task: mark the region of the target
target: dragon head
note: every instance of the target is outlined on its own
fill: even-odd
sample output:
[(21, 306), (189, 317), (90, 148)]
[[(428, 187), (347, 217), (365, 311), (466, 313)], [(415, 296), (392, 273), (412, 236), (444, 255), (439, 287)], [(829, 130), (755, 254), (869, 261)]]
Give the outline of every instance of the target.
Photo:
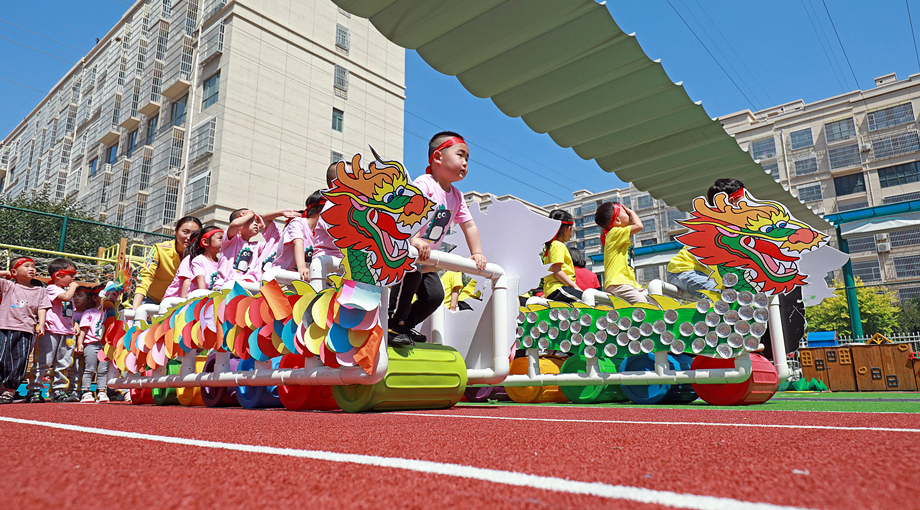
[(385, 161), (371, 148), (375, 158), (366, 169), (361, 169), (361, 154), (353, 156), (351, 172), (343, 162), (338, 163), (332, 187), (323, 194), (332, 205), (321, 213), (324, 221), (329, 225), (328, 231), (345, 256), (347, 272), (346, 279), (375, 284), (391, 285), (400, 281), (406, 272), (410, 271), (415, 258), (410, 256), (408, 239), (419, 229), (432, 211), (434, 205), (409, 180), (404, 166), (399, 161)]
[(827, 236), (792, 217), (787, 209), (780, 203), (771, 201), (759, 201), (745, 191), (743, 198), (734, 206), (728, 202), (728, 196), (724, 193), (717, 194), (714, 198), (715, 205), (711, 206), (701, 197), (694, 200), (694, 208), (689, 219), (678, 222), (691, 230), (676, 237), (702, 264), (735, 268), (746, 272), (746, 279), (761, 291), (768, 293), (787, 293), (806, 283), (806, 275), (800, 273), (797, 265), (802, 253), (827, 244)]

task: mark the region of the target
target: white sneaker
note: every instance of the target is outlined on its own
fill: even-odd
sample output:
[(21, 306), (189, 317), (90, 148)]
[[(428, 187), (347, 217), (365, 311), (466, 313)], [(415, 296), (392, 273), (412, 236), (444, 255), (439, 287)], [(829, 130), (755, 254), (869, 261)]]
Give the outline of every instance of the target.
[(97, 402), (102, 403), (107, 403), (111, 401), (105, 391), (101, 391), (99, 392), (98, 393)]
[(80, 401), (82, 403), (95, 403), (96, 401), (92, 393), (88, 391), (84, 392)]

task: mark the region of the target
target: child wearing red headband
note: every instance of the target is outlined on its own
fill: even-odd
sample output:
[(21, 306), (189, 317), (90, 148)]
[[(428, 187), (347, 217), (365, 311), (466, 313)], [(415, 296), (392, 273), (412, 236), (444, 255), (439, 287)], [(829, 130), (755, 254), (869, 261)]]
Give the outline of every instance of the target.
[[(721, 279), (716, 268), (703, 265), (684, 247), (679, 253), (672, 258), (667, 267), (667, 281), (693, 297), (701, 297), (700, 290), (715, 290), (721, 286)], [(735, 206), (744, 195), (744, 184), (739, 180), (731, 178), (723, 178), (715, 181), (707, 192), (707, 199), (709, 204), (713, 204), (715, 195), (719, 193), (728, 193), (728, 203)]]
[(274, 266), (289, 271), (297, 271), (302, 281), (309, 281), (309, 268), (314, 252), (314, 233), (320, 218), (320, 214), (327, 202), (321, 191), (317, 190), (310, 195), (305, 202), (305, 207), (300, 216), (289, 220), (282, 231), (281, 238), (281, 254), (274, 262)]
[(52, 306), (45, 289), (32, 283), (36, 273), (35, 261), (27, 257), (19, 257), (12, 260), (9, 271), (0, 271), (0, 277), (14, 279), (0, 279), (0, 404), (8, 404), (13, 402), (13, 393), (20, 384), (24, 376), (29, 355), (32, 350), (36, 336), (40, 337), (45, 334), (46, 313)]
[[(271, 265), (277, 256), (277, 246), (281, 235), (274, 220), (282, 216), (286, 218), (295, 218), (300, 215), (292, 209), (275, 211), (261, 216), (246, 207), (232, 212), (230, 216), (230, 224), (225, 232), (218, 262), (218, 279), (215, 283), (216, 288), (227, 282), (237, 280), (260, 283), (264, 267)], [(252, 238), (261, 233), (264, 240), (255, 242)]]
[(545, 243), (542, 258), (543, 263), (549, 266), (549, 274), (543, 278), (543, 292), (547, 299), (571, 303), (582, 300), (582, 289), (577, 286), (575, 270), (571, 255), (565, 243), (571, 239), (574, 231), (574, 219), (572, 215), (564, 210), (557, 209), (550, 212), (549, 218), (560, 221), (559, 229), (553, 239)]
[(44, 403), (42, 395), (43, 379), (45, 373), (50, 371), (49, 377), (51, 381), (49, 394), (53, 402), (78, 402), (79, 398), (76, 393), (66, 394), (68, 382), (66, 371), (72, 363), (75, 343), (72, 299), (78, 286), (75, 280), (76, 270), (74, 263), (64, 258), (51, 260), (47, 268), (52, 278), (45, 290), (52, 304), (46, 315), (45, 334), (37, 338), (34, 356), (36, 362), (26, 401), (32, 403)]
[[(471, 258), (480, 270), (485, 269), (486, 259), (483, 255), (477, 226), (471, 216), (461, 193), (453, 184), (463, 179), (468, 172), (469, 147), (461, 135), (445, 130), (436, 134), (429, 140), (427, 173), (417, 178), (413, 183), (435, 204), (433, 217), (423, 229), (411, 238), (410, 243), (419, 251), (419, 259), (423, 261), (429, 257), (431, 250), (439, 248), (451, 225), (458, 224), (462, 230), (471, 254)], [(390, 293), (389, 314), (390, 312), (388, 343), (392, 346), (410, 346), (428, 339), (414, 329), (436, 310), (444, 302), (444, 289), (435, 269), (422, 265), (417, 272), (408, 273), (400, 284), (394, 286)]]
[(603, 230), (601, 238), (604, 250), (604, 290), (608, 293), (625, 300), (630, 304), (643, 303), (650, 303), (647, 292), (643, 290), (636, 280), (634, 270), (632, 266), (632, 248), (630, 239), (632, 235), (642, 231), (644, 225), (634, 211), (620, 204), (613, 202), (607, 202), (598, 207), (595, 216), (595, 221)]

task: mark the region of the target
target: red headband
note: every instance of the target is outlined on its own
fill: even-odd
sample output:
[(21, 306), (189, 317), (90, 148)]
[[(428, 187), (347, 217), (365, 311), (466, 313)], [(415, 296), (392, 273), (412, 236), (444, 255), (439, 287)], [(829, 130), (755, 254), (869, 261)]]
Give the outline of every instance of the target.
[(605, 246), (606, 240), (607, 235), (612, 227), (613, 223), (617, 220), (622, 209), (622, 206), (618, 203), (613, 203), (613, 214), (610, 221), (608, 225), (603, 231), (601, 239), (603, 248)]
[(205, 246), (204, 244), (206, 240), (210, 238), (213, 235), (218, 232), (222, 232), (222, 230), (218, 228), (219, 229), (214, 229), (207, 232), (203, 234), (199, 243), (202, 248)]
[(738, 200), (744, 197), (744, 195), (745, 189), (742, 187), (740, 188), (734, 192), (729, 194), (729, 199), (732, 200)]
[(30, 258), (26, 257), (22, 257), (12, 266), (11, 271), (16, 269), (23, 264), (27, 262), (32, 262), (34, 265), (34, 260)]
[[(574, 222), (570, 221), (560, 220), (561, 225), (557, 231), (556, 235), (548, 242), (551, 243), (556, 240), (564, 228), (570, 226), (574, 225)], [(548, 248), (545, 248), (543, 254), (544, 257)]]
[(68, 269), (62, 269), (52, 274), (52, 280), (60, 276), (61, 277), (69, 275), (76, 275), (77, 271), (76, 270)]
[(453, 145), (460, 144), (467, 144), (462, 138), (456, 137), (451, 137), (442, 143), (433, 151), (429, 157), (429, 165), (426, 169), (426, 174), (431, 174), (431, 162), (433, 161), (434, 153), (440, 151), (449, 147)]

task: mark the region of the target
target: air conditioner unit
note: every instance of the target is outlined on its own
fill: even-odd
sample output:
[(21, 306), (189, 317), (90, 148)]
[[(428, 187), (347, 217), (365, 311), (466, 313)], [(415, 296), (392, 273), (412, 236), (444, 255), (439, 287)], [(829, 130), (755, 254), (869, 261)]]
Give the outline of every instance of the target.
[(877, 243), (877, 251), (880, 253), (886, 253), (890, 251), (891, 249), (891, 244), (888, 242)]
[(888, 241), (888, 233), (879, 233), (881, 234), (876, 234), (875, 237), (876, 242), (884, 242)]
[(872, 144), (870, 143), (864, 143), (860, 145), (860, 151), (863, 152), (868, 152), (872, 150)]

